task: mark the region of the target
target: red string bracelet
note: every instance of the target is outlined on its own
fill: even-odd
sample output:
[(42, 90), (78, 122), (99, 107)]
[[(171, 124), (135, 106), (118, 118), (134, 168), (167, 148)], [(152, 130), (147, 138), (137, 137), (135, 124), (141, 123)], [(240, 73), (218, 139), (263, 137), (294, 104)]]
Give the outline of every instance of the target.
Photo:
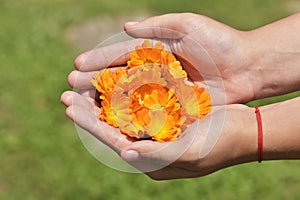
[(258, 162), (260, 163), (262, 162), (262, 158), (263, 144), (263, 134), (262, 121), (260, 111), (258, 107), (256, 106), (254, 106), (255, 110), (256, 116), (258, 127)]

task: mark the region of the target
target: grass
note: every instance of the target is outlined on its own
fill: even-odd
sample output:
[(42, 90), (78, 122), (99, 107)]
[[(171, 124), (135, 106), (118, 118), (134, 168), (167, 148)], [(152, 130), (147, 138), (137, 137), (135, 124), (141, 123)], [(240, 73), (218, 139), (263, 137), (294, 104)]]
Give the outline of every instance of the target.
[[(203, 178), (157, 182), (151, 180), (144, 175), (138, 174), (129, 174), (116, 171), (101, 164), (88, 153), (77, 136), (73, 123), (64, 116), (64, 106), (59, 103), (60, 94), (69, 88), (66, 82), (66, 76), (73, 69), (72, 64), (74, 57), (78, 54), (73, 45), (67, 42), (64, 36), (64, 32), (69, 26), (81, 23), (100, 15), (115, 15), (115, 13), (125, 14), (132, 11), (145, 10), (155, 14), (190, 11), (202, 13), (238, 28), (245, 30), (251, 29), (275, 20), (288, 14), (282, 7), (284, 1), (274, 0), (252, 0), (246, 1), (230, 0), (206, 1), (202, 0), (130, 1), (89, 0), (84, 2), (77, 0), (56, 0), (50, 1), (22, 0), (16, 1), (0, 0), (0, 58), (1, 62), (0, 73), (1, 102), (0, 113), (0, 199), (10, 200), (17, 199), (33, 200), (38, 199), (139, 199), (235, 199), (299, 199), (300, 174), (299, 167), (299, 161), (282, 161), (266, 162), (261, 165), (254, 163), (229, 168)], [(299, 92), (290, 95), (252, 103), (266, 104), (299, 95)]]

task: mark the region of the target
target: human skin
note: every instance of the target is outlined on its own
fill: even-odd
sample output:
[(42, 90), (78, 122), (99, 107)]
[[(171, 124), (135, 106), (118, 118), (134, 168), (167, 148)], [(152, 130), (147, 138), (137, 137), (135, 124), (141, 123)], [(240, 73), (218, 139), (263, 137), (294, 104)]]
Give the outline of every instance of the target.
[[(258, 160), (257, 153), (257, 138), (258, 132), (256, 116), (253, 108), (238, 104), (233, 104), (219, 107), (205, 118), (198, 122), (198, 126), (189, 129), (176, 141), (163, 143), (147, 140), (141, 141), (135, 140), (124, 135), (116, 128), (110, 126), (98, 120), (92, 98), (81, 94), (69, 91), (62, 94), (62, 102), (68, 107), (66, 111), (67, 116), (84, 129), (88, 131), (100, 140), (109, 146), (114, 150), (125, 160), (152, 178), (158, 180), (198, 177), (206, 175), (221, 169), (235, 165), (254, 161)], [(300, 104), (300, 97), (280, 103), (264, 106), (260, 108), (262, 118), (264, 147), (263, 148), (263, 160), (292, 159), (300, 159), (300, 120), (299, 116)], [(224, 112), (226, 113), (226, 117), (223, 123), (218, 139), (208, 154), (201, 155), (200, 151), (207, 136), (214, 133), (208, 130), (218, 122), (210, 120)], [(175, 155), (174, 149), (185, 149), (182, 153), (176, 160), (170, 161)], [(163, 151), (156, 151), (159, 149), (166, 149)], [(164, 163), (172, 163), (167, 165)]]
[[(300, 13), (291, 16), (254, 30), (248, 31), (239, 31), (205, 16), (187, 13), (181, 14), (170, 14), (159, 16), (149, 18), (137, 23), (129, 23), (125, 24), (124, 28), (127, 33), (136, 37), (162, 38), (167, 40), (172, 52), (185, 58), (182, 62), (192, 81), (202, 83), (212, 88), (221, 93), (225, 92), (226, 100), (218, 102), (214, 100), (216, 104), (244, 103), (256, 99), (263, 98), (299, 90), (300, 86), (300, 72), (299, 68), (300, 58), (300, 37), (298, 37), (300, 26)], [(94, 70), (98, 70), (106, 67), (109, 65), (124, 65), (129, 58), (125, 56), (117, 57), (114, 55), (123, 55), (132, 51), (137, 44), (141, 44), (141, 40), (137, 41), (133, 40), (83, 53), (76, 58), (75, 63), (76, 70), (69, 75), (69, 82), (72, 87), (79, 88), (87, 88), (92, 87), (89, 81), (93, 77)], [(207, 65), (208, 59), (211, 59), (215, 66)], [(205, 82), (198, 76), (199, 72), (203, 78), (204, 76)]]
[[(153, 141), (138, 141), (127, 137), (119, 132), (119, 130), (99, 121), (97, 115), (99, 111), (95, 106), (90, 83), (94, 71), (106, 67), (107, 64), (114, 65), (124, 64), (126, 56), (115, 59), (112, 55), (124, 53), (136, 45), (136, 41), (117, 44), (109, 47), (103, 47), (100, 54), (87, 60), (90, 52), (80, 55), (75, 62), (76, 70), (68, 76), (70, 86), (80, 89), (80, 94), (69, 91), (64, 93), (61, 98), (62, 102), (67, 106), (66, 115), (81, 127), (87, 130), (113, 149), (125, 160), (144, 172), (152, 178), (159, 180), (202, 176), (227, 167), (257, 160), (257, 121), (255, 116), (254, 109), (237, 103), (241, 103), (260, 98), (292, 92), (300, 89), (300, 37), (298, 37), (300, 30), (300, 13), (251, 31), (241, 31), (237, 30), (204, 16), (186, 13), (184, 14), (171, 14), (150, 18), (137, 23), (126, 23), (125, 30), (134, 37), (169, 38), (169, 34), (156, 30), (165, 29), (179, 31), (195, 41), (201, 46), (214, 62), (218, 70), (218, 74), (198, 64), (207, 58), (197, 56), (197, 51), (189, 47), (191, 40), (185, 40), (181, 34), (173, 35), (169, 43), (171, 50), (177, 54), (185, 56), (184, 68), (188, 71), (196, 67), (198, 71), (204, 72), (205, 83), (202, 78), (191, 76), (192, 81), (212, 87), (218, 86), (221, 77), (226, 97), (225, 105), (218, 105), (211, 114), (197, 122), (199, 124), (191, 131), (187, 130), (181, 138), (171, 143), (173, 149), (179, 149), (187, 143), (189, 144), (181, 156), (166, 166), (162, 164), (168, 163), (175, 151), (169, 150), (157, 152), (156, 150), (170, 145), (170, 143), (161, 143)], [(300, 97), (285, 102), (261, 107), (264, 143), (263, 160), (286, 159), (300, 159)], [(204, 143), (203, 134), (214, 125), (209, 123), (210, 119), (222, 114), (226, 114), (218, 137), (208, 154), (203, 157), (199, 152)], [(162, 168), (152, 171), (147, 167), (152, 163), (161, 164)], [(193, 140), (186, 140), (196, 130), (197, 134)], [(176, 39), (176, 43), (171, 42)]]

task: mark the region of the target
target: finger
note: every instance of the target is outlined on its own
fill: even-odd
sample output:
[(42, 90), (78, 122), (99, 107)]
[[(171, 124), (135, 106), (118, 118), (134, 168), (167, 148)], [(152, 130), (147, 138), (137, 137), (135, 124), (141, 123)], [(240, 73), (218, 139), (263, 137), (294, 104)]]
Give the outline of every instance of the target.
[[(153, 141), (138, 141), (131, 144), (136, 144), (128, 147), (121, 152), (121, 155), (122, 159), (129, 163), (136, 168), (145, 173), (156, 171), (161, 169), (164, 168), (170, 164), (171, 163), (159, 158), (158, 159), (158, 155), (154, 158), (153, 159), (152, 154), (148, 153), (147, 152), (153, 150), (153, 149), (158, 150), (163, 148), (166, 144)], [(150, 150), (150, 146), (154, 147)]]
[[(188, 149), (194, 141), (196, 131), (186, 131), (180, 138), (175, 141), (169, 142), (164, 142), (164, 143), (152, 141), (141, 141), (133, 143), (129, 146), (121, 153), (121, 157), (128, 162), (137, 167), (140, 171), (147, 172), (156, 171), (170, 165), (179, 159)], [(199, 123), (194, 123), (187, 129), (192, 130), (197, 129)]]
[(87, 72), (83, 72), (76, 70), (75, 70), (71, 72), (68, 77), (68, 82), (71, 87), (75, 89), (89, 89), (93, 88), (93, 86), (91, 82), (96, 71)]
[(126, 63), (129, 59), (129, 52), (134, 51), (136, 46), (142, 43), (143, 39), (133, 39), (127, 41), (121, 42), (107, 46), (94, 49), (90, 51), (84, 53), (80, 55), (75, 59), (75, 63), (74, 64), (78, 71), (94, 71), (102, 69), (109, 66), (113, 66), (122, 65)]
[(97, 109), (95, 110), (95, 107), (92, 101), (85, 98), (79, 94), (75, 92), (71, 91), (66, 91), (61, 95), (61, 99), (62, 103), (63, 103), (67, 106), (75, 105), (78, 106), (82, 107), (84, 109), (98, 111), (96, 112), (99, 113), (99, 109)]
[(77, 91), (78, 93), (84, 97), (86, 97), (87, 99), (96, 100), (94, 99), (99, 98), (99, 93), (96, 92), (96, 89), (92, 89), (90, 90), (81, 90)]
[(148, 18), (142, 21), (134, 23), (130, 22), (125, 24), (124, 27), (125, 31), (130, 35), (134, 37), (160, 38), (169, 38), (176, 39), (184, 37), (188, 33), (194, 31), (199, 25), (198, 19), (199, 15), (188, 13), (182, 13), (180, 14), (169, 14)]
[[(99, 72), (99, 70), (97, 71), (81, 72), (83, 71), (73, 70), (68, 76), (68, 82), (71, 87), (75, 89), (78, 89), (83, 90), (95, 88), (92, 84), (91, 81), (94, 77), (95, 73)], [(122, 66), (118, 66), (120, 67), (109, 67), (108, 69), (114, 72), (115, 72), (117, 68), (121, 68), (123, 69), (126, 67)]]
[(62, 93), (60, 100), (64, 105), (68, 107), (68, 106), (72, 105), (73, 100), (72, 99), (72, 92), (70, 91), (66, 91)]
[(131, 142), (125, 135), (120, 133), (119, 129), (113, 127), (99, 120), (97, 116), (95, 116), (94, 112), (83, 107), (76, 105), (71, 105), (66, 109), (66, 113), (68, 117), (72, 120), (80, 127), (87, 131), (93, 135), (102, 142), (107, 145), (111, 148), (118, 153), (120, 153), (124, 148), (130, 144), (131, 144)]

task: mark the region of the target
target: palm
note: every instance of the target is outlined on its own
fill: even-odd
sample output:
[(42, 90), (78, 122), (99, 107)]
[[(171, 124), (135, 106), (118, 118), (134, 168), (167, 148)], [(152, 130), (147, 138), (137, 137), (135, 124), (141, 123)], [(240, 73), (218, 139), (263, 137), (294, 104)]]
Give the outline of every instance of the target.
[[(185, 134), (176, 141), (163, 143), (147, 140), (139, 141), (128, 137), (120, 133), (119, 129), (110, 126), (98, 119), (99, 109), (95, 104), (93, 97), (89, 91), (80, 94), (69, 91), (63, 94), (61, 98), (64, 104), (68, 107), (66, 113), (78, 125), (92, 134), (115, 151), (136, 168), (148, 174), (151, 178), (158, 179), (168, 179), (188, 177), (196, 177), (208, 174), (225, 167), (224, 163), (228, 160), (232, 159), (233, 154), (227, 154), (224, 157), (224, 151), (227, 150), (233, 153), (237, 151), (232, 151), (232, 147), (239, 146), (235, 144), (241, 142), (239, 128), (232, 129), (234, 123), (241, 118), (241, 114), (247, 112), (247, 107), (243, 105), (234, 105), (215, 107), (214, 111), (207, 117), (197, 123), (194, 123), (191, 127), (186, 130)], [(139, 152), (138, 158), (131, 158), (125, 153), (129, 150), (133, 150)]]
[(166, 15), (155, 18), (151, 18), (143, 21), (134, 27), (130, 27), (124, 26), (127, 33), (135, 37), (159, 38), (164, 40), (169, 44), (171, 51), (177, 55), (188, 73), (192, 81), (196, 81), (209, 87), (219, 93), (226, 91), (226, 101), (221, 103), (240, 103), (252, 100), (253, 97), (252, 86), (250, 82), (250, 77), (246, 74), (245, 63), (248, 59), (245, 50), (248, 44), (246, 34), (209, 18), (204, 16), (191, 14), (174, 14)]
[[(240, 56), (238, 55), (239, 47), (234, 46), (237, 41), (241, 40), (239, 35), (234, 32), (230, 29), (222, 32), (223, 40), (219, 38), (220, 36), (216, 30), (211, 30), (212, 33), (205, 35), (206, 32), (201, 29), (188, 35), (181, 39), (179, 43), (170, 43), (170, 48), (177, 56), (183, 65), (191, 80), (203, 86), (207, 86), (211, 90), (216, 92), (221, 99), (221, 95), (226, 95), (226, 102), (216, 102), (219, 104), (240, 103), (252, 98), (251, 85), (248, 77), (243, 74), (240, 74)], [(211, 23), (209, 29), (215, 29)]]

